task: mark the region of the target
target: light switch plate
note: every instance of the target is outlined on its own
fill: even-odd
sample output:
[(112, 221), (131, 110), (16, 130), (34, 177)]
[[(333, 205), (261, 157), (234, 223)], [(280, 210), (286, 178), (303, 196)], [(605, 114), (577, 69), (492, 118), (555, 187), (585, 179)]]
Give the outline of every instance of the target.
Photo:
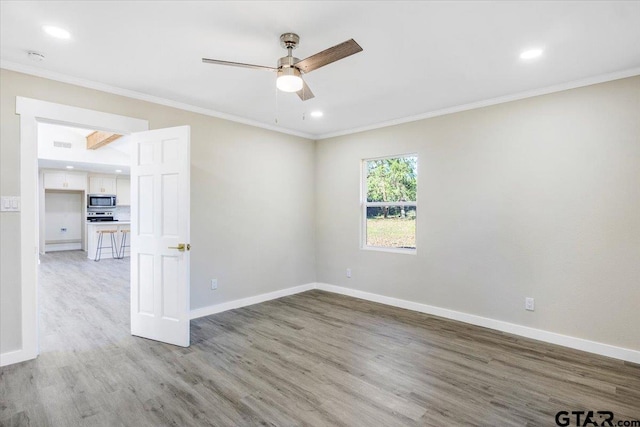
[(20, 212), (20, 196), (2, 196), (0, 199), (0, 211), (5, 212)]

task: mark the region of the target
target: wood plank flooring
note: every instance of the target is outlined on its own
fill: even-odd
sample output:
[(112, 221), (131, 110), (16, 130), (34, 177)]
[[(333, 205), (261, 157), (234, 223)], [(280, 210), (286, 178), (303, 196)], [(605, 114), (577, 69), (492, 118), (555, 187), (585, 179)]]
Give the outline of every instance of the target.
[(129, 336), (129, 260), (88, 261), (80, 251), (46, 254), (41, 261), (41, 354), (37, 360), (0, 368), (0, 426), (242, 426), (265, 425), (290, 426), (451, 426), (455, 425), (502, 426), (554, 426), (557, 411), (613, 411), (616, 420), (640, 420), (640, 366), (422, 314), (319, 291), (312, 291), (192, 321), (192, 346), (186, 349)]

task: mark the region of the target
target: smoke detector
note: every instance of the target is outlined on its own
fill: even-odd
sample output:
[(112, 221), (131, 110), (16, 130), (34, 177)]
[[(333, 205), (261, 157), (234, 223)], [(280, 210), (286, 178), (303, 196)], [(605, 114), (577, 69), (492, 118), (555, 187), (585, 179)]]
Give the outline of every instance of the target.
[(31, 61), (39, 62), (43, 61), (45, 58), (46, 57), (42, 54), (38, 52), (33, 51), (29, 51), (28, 54), (29, 59), (33, 60)]

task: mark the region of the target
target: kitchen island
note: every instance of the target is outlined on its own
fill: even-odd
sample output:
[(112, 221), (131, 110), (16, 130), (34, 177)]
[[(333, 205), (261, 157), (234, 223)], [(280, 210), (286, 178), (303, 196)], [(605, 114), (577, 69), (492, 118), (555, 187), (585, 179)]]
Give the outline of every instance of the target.
[[(124, 230), (130, 231), (130, 221), (97, 221), (99, 222), (86, 221), (87, 241), (87, 255), (90, 260), (95, 260), (99, 231), (104, 230), (116, 230), (114, 234), (116, 245), (115, 251), (119, 252), (121, 247), (124, 234)], [(103, 259), (113, 258), (112, 254), (112, 250), (108, 247), (111, 242), (111, 237), (106, 233), (103, 238), (102, 246), (108, 246), (102, 249), (100, 258)], [(130, 247), (126, 247), (124, 255), (126, 258), (130, 255), (129, 251)], [(131, 236), (128, 232), (126, 245), (130, 245), (130, 240)]]

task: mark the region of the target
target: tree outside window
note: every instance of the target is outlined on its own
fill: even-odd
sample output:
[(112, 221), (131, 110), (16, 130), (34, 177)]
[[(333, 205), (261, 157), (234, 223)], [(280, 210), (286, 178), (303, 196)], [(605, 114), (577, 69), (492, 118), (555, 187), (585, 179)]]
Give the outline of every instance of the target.
[(363, 247), (368, 248), (385, 248), (414, 251), (416, 247), (417, 183), (417, 156), (413, 155), (364, 160), (364, 187), (366, 194), (366, 199), (363, 204), (364, 230), (364, 238)]

